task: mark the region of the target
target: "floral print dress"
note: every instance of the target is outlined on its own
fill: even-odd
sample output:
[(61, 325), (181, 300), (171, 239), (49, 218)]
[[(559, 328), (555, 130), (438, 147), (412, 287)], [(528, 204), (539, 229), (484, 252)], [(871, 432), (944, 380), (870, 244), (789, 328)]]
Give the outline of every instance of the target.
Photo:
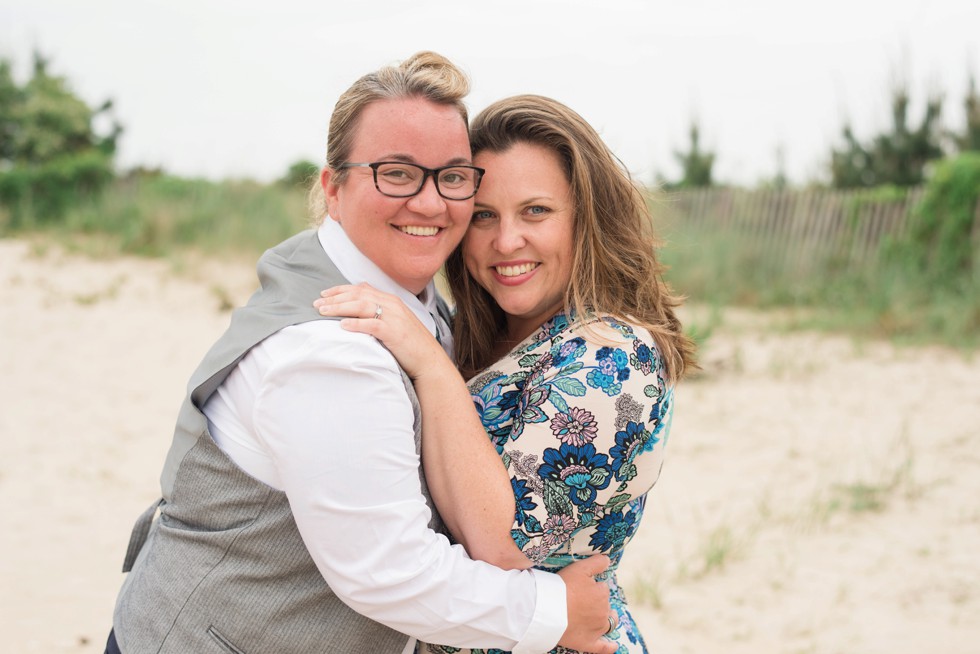
[[(611, 566), (604, 576), (621, 623), (609, 637), (619, 645), (618, 654), (648, 652), (616, 580), (615, 570), (642, 517), (646, 495), (659, 477), (672, 411), (672, 388), (666, 384), (661, 357), (648, 331), (607, 317), (594, 317), (573, 326), (566, 315), (559, 313), (492, 367), (468, 383), (483, 424), (508, 469), (517, 504), (512, 538), (538, 568), (555, 572), (574, 560), (602, 552), (611, 558)], [(421, 652), (495, 654), (501, 649), (468, 650), (436, 645), (420, 645)], [(552, 652), (571, 652), (560, 646)]]

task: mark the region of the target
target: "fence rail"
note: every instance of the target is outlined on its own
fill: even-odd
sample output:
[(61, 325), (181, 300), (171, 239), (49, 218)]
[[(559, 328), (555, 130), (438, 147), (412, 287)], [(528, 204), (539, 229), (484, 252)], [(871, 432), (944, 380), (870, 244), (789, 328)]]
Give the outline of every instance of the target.
[[(908, 229), (913, 209), (921, 198), (924, 189), (916, 187), (887, 198), (860, 191), (815, 190), (793, 191), (722, 189), (689, 190), (670, 193), (653, 201), (652, 209), (660, 231), (669, 238), (681, 232), (692, 235), (710, 233), (749, 241), (770, 259), (782, 259), (782, 263), (801, 271), (829, 262), (850, 268), (873, 264), (877, 259), (882, 241), (890, 237), (901, 237)], [(972, 232), (976, 243), (980, 236), (980, 204), (979, 202)]]

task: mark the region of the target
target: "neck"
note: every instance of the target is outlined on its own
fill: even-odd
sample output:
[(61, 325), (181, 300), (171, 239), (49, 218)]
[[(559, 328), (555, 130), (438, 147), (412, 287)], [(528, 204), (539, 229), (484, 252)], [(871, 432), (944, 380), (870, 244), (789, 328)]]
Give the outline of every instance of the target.
[(541, 324), (530, 324), (526, 321), (521, 321), (513, 320), (508, 316), (505, 328), (501, 336), (502, 341), (509, 344), (508, 349), (521, 342), (537, 330)]
[(514, 348), (522, 339), (514, 340), (502, 333), (494, 345), (492, 355), (493, 360), (498, 360), (500, 359)]

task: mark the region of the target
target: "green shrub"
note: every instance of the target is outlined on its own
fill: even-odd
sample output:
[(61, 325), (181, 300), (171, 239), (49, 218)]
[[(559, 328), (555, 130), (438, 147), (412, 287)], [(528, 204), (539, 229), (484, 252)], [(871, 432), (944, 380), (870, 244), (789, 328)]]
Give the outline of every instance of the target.
[(7, 206), (9, 213), (9, 229), (27, 228), (58, 221), (74, 205), (96, 196), (113, 177), (111, 157), (98, 150), (92, 149), (76, 154), (66, 155), (37, 164), (25, 164), (15, 165), (0, 175), (0, 204)]
[(904, 272), (928, 283), (953, 284), (962, 277), (976, 279), (978, 263), (975, 243), (972, 238), (978, 214), (977, 206), (980, 201), (980, 152), (968, 152), (938, 164), (926, 188), (925, 195), (913, 214), (910, 228), (904, 238), (886, 245), (886, 261), (893, 267), (905, 268)]
[(107, 101), (97, 108), (90, 107), (72, 91), (66, 79), (48, 72), (48, 61), (39, 53), (35, 53), (32, 76), (22, 85), (13, 79), (11, 62), (0, 58), (0, 218), (0, 231), (38, 226), (60, 220), (69, 208), (94, 197), (113, 177), (112, 157), (121, 128), (115, 121), (107, 134), (98, 134), (93, 126), (96, 118), (111, 111), (112, 103)]

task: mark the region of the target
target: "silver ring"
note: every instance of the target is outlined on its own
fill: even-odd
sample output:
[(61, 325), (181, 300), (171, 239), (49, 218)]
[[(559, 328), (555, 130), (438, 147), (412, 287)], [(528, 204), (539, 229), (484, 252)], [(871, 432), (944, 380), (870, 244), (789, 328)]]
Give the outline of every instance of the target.
[(373, 318), (379, 320), (381, 319), (383, 314), (383, 310), (380, 304), (376, 305), (376, 310), (374, 314)]
[(611, 616), (607, 616), (608, 624), (609, 626), (606, 632), (606, 635), (610, 634), (615, 630), (616, 626), (612, 617)]

